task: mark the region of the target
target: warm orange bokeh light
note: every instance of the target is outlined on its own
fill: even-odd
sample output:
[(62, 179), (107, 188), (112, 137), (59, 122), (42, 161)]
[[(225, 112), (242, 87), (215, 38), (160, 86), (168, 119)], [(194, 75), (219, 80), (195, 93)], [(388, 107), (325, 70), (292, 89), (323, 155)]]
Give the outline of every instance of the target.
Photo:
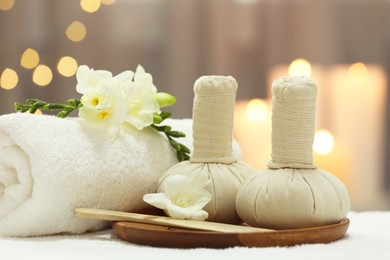
[(322, 129), (323, 130), (318, 130), (315, 134), (313, 146), (313, 151), (319, 154), (324, 155), (331, 153), (334, 147), (334, 140), (333, 136), (329, 131)]
[(86, 36), (87, 30), (86, 32), (86, 28), (84, 24), (78, 21), (74, 21), (67, 27), (66, 34), (69, 40), (76, 42), (82, 41)]
[(101, 3), (101, 1), (99, 0), (81, 0), (80, 3), (81, 8), (86, 12), (91, 13), (98, 11), (100, 7)]
[(15, 1), (16, 0), (0, 0), (0, 10), (6, 11), (12, 9), (13, 5), (14, 7)]
[(1, 88), (8, 90), (15, 88), (19, 80), (18, 75), (15, 71), (9, 68), (6, 68), (1, 75), (0, 80), (0, 84)]
[(44, 86), (48, 85), (52, 81), (53, 75), (51, 70), (48, 66), (44, 65), (38, 65), (35, 69), (33, 75), (33, 82), (38, 85), (40, 86)]
[(246, 114), (247, 116), (250, 120), (255, 122), (259, 122), (265, 119), (267, 115), (267, 104), (262, 100), (257, 98), (255, 99), (250, 100), (246, 107)]
[(70, 77), (74, 75), (76, 73), (78, 65), (76, 60), (74, 58), (67, 56), (63, 56), (59, 61), (57, 65), (57, 69), (60, 74), (66, 77)]
[(296, 59), (291, 63), (289, 67), (288, 72), (290, 76), (305, 76), (310, 77), (311, 75), (312, 70), (311, 65), (307, 60), (303, 59)]
[(27, 69), (32, 69), (36, 67), (39, 63), (40, 58), (38, 52), (33, 49), (29, 48), (27, 49), (26, 49), (21, 58), (21, 60), (20, 62), (21, 66)]
[(364, 84), (368, 79), (368, 70), (366, 66), (363, 63), (359, 62), (351, 65), (348, 71), (348, 76), (351, 81), (357, 84)]

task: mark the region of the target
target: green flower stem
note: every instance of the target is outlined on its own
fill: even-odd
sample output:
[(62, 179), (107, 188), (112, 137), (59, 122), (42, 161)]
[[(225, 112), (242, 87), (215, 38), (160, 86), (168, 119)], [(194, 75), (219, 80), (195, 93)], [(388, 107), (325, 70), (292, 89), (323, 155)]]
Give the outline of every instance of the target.
[(14, 105), (16, 111), (24, 113), (27, 112), (31, 113), (35, 113), (38, 109), (41, 110), (51, 110), (49, 111), (57, 110), (61, 110), (57, 113), (57, 117), (64, 118), (70, 114), (73, 111), (80, 108), (82, 105), (81, 101), (77, 99), (72, 99), (68, 100), (68, 104), (50, 103), (36, 99), (27, 99), (25, 103), (24, 104), (16, 103)]
[[(79, 99), (71, 99), (67, 101), (67, 104), (50, 103), (36, 99), (27, 99), (24, 104), (16, 103), (14, 105), (16, 111), (20, 112), (25, 113), (25, 112), (34, 113), (38, 110), (60, 110), (56, 115), (57, 117), (64, 118), (68, 116), (71, 112), (82, 107), (83, 105)], [(171, 113), (167, 112), (162, 112), (159, 114), (154, 114), (154, 122), (151, 127), (160, 132), (164, 133), (168, 140), (170, 144), (176, 151), (177, 157), (179, 161), (190, 160), (190, 150), (184, 145), (177, 142), (172, 138), (178, 138), (185, 137), (184, 133), (179, 131), (175, 131), (171, 130), (171, 127), (166, 125), (162, 126), (158, 125), (171, 116)]]
[(173, 137), (177, 138), (184, 137), (186, 135), (182, 132), (176, 131), (172, 131), (170, 126), (158, 126), (152, 123), (151, 127), (152, 127), (156, 130), (165, 134), (170, 144), (176, 151), (177, 157), (179, 161), (183, 161), (191, 159), (190, 158), (189, 153), (190, 155), (190, 149), (184, 145), (179, 143), (172, 138)]

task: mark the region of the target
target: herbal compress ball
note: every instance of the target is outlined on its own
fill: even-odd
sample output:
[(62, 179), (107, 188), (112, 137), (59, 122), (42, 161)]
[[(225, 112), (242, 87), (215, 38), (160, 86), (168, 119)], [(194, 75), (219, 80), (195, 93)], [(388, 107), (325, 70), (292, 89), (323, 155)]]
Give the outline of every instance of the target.
[(350, 208), (349, 196), (346, 188), (343, 183), (331, 174), (317, 168), (313, 164), (312, 149), (315, 127), (315, 106), (317, 91), (315, 83), (306, 77), (283, 77), (273, 82), (272, 148), (271, 161), (267, 164), (268, 169), (260, 171), (246, 180), (241, 187), (238, 193), (236, 203), (237, 211), (242, 220), (253, 226), (265, 227), (275, 229), (305, 228), (338, 223), (345, 217)]
[(193, 174), (205, 172), (209, 175), (209, 184), (205, 187), (212, 194), (212, 199), (203, 209), (209, 213), (208, 220), (217, 222), (232, 223), (237, 223), (241, 222), (236, 212), (235, 202), (238, 189), (245, 178), (256, 171), (246, 164), (236, 159), (232, 153), (232, 138), (233, 118), (236, 90), (237, 92), (237, 82), (233, 77), (215, 76), (203, 76), (196, 81), (194, 85), (195, 96), (193, 110), (193, 127), (194, 149), (192, 158), (188, 161), (182, 162), (167, 170), (162, 176), (159, 181), (159, 192), (163, 192), (162, 185), (166, 177), (177, 174)]

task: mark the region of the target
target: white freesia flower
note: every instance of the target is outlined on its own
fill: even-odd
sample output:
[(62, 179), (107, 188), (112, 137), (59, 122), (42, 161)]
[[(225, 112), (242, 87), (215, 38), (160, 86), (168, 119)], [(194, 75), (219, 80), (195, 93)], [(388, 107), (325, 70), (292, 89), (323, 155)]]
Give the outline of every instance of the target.
[(98, 87), (94, 90), (90, 90), (80, 99), (84, 106), (79, 109), (79, 116), (89, 121), (97, 122), (106, 125), (110, 139), (115, 140), (120, 131), (121, 124), (125, 121), (128, 113), (128, 108), (126, 104), (126, 97), (117, 93), (123, 92), (120, 82), (113, 80), (105, 81), (105, 86), (110, 86), (106, 88)]
[(127, 99), (127, 95), (124, 90), (126, 82), (130, 81), (135, 73), (128, 71), (126, 71), (114, 77), (112, 77), (111, 73), (104, 71), (95, 71), (85, 66), (80, 66), (77, 73), (78, 84), (79, 88), (78, 91), (84, 94), (81, 98), (81, 101), (83, 105), (79, 110), (79, 116), (89, 121), (97, 122), (106, 125), (110, 139), (114, 140), (120, 131), (120, 126), (126, 119), (128, 112)]
[(96, 88), (98, 84), (99, 84), (104, 80), (113, 78), (112, 77), (112, 73), (108, 71), (102, 70), (98, 70), (90, 69), (87, 65), (82, 65), (78, 67), (76, 74), (77, 81), (76, 90), (76, 91), (81, 94), (85, 94), (90, 89)]
[(208, 213), (206, 211), (202, 210), (212, 198), (211, 194), (204, 188), (208, 183), (208, 176), (205, 174), (194, 174), (190, 176), (184, 175), (174, 175), (167, 177), (162, 185), (163, 193), (147, 194), (143, 196), (144, 201), (156, 207), (164, 210), (170, 217), (178, 219), (188, 219), (204, 221), (208, 217)]
[(84, 94), (93, 89), (95, 89), (102, 85), (102, 82), (113, 79), (122, 83), (122, 87), (124, 88), (125, 83), (131, 81), (134, 76), (134, 72), (128, 70), (121, 73), (113, 77), (111, 72), (104, 70), (95, 70), (85, 65), (78, 66), (78, 69), (76, 75), (77, 80), (76, 91), (81, 94)]
[(138, 66), (135, 73), (131, 71), (125, 71), (113, 77), (111, 72), (103, 70), (94, 70), (85, 65), (83, 65), (78, 68), (76, 75), (78, 83), (77, 82), (76, 90), (83, 95), (81, 99), (82, 106), (79, 111), (79, 116), (89, 121), (93, 121), (105, 124), (110, 130), (111, 138), (115, 139), (114, 135), (118, 133), (122, 123), (127, 122), (140, 130), (153, 124), (153, 120), (154, 114), (160, 113), (160, 106), (156, 98), (157, 88), (154, 86), (151, 74), (145, 72), (142, 66)]
[(128, 83), (125, 89), (128, 96), (128, 100), (129, 112), (127, 118), (127, 122), (134, 126), (140, 130), (144, 128), (153, 124), (153, 115), (156, 113), (160, 113), (160, 108), (158, 103), (155, 97), (157, 93), (157, 88), (154, 86), (153, 81), (151, 74), (145, 72), (142, 66), (138, 65), (138, 66), (134, 75), (134, 80)]

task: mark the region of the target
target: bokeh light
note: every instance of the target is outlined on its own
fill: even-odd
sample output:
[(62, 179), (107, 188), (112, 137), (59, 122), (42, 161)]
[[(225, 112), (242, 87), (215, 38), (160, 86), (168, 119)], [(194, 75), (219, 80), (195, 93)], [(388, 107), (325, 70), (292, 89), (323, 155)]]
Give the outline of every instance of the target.
[(20, 62), (21, 66), (27, 69), (32, 69), (36, 67), (39, 63), (40, 58), (38, 52), (33, 49), (29, 48), (27, 49), (26, 49), (21, 58), (21, 60)]
[(33, 78), (32, 78), (34, 83), (40, 86), (47, 86), (52, 81), (53, 75), (51, 70), (48, 66), (44, 65), (41, 64), (36, 67), (33, 74)]
[(351, 65), (348, 71), (348, 75), (351, 81), (357, 84), (364, 84), (368, 79), (368, 72), (367, 68), (363, 63), (359, 62)]
[(250, 101), (249, 101), (246, 107), (246, 112), (247, 116), (250, 120), (255, 122), (259, 122), (265, 119), (267, 115), (267, 106), (266, 102), (260, 99), (257, 98)]
[(100, 9), (101, 1), (99, 0), (81, 0), (80, 3), (81, 8), (86, 12), (91, 13), (95, 12)]
[(288, 72), (290, 76), (305, 76), (310, 77), (311, 75), (312, 70), (311, 65), (307, 60), (303, 59), (296, 59), (291, 63), (289, 67)]
[(18, 75), (15, 71), (9, 68), (6, 68), (1, 75), (0, 80), (0, 84), (1, 88), (8, 90), (15, 88), (18, 83), (19, 80)]
[(77, 62), (74, 58), (67, 56), (63, 56), (59, 61), (57, 65), (57, 69), (60, 74), (66, 77), (70, 77), (74, 75), (76, 73), (78, 66)]
[(316, 131), (313, 144), (313, 151), (317, 153), (318, 154), (325, 155), (331, 153), (334, 147), (334, 140), (333, 136), (329, 131), (322, 129), (317, 131)]
[(67, 27), (66, 34), (69, 40), (76, 42), (82, 41), (86, 36), (87, 31), (85, 25), (82, 23), (78, 21), (74, 21)]
[(15, 4), (15, 0), (0, 0), (0, 10), (6, 11), (11, 9), (14, 5)]

